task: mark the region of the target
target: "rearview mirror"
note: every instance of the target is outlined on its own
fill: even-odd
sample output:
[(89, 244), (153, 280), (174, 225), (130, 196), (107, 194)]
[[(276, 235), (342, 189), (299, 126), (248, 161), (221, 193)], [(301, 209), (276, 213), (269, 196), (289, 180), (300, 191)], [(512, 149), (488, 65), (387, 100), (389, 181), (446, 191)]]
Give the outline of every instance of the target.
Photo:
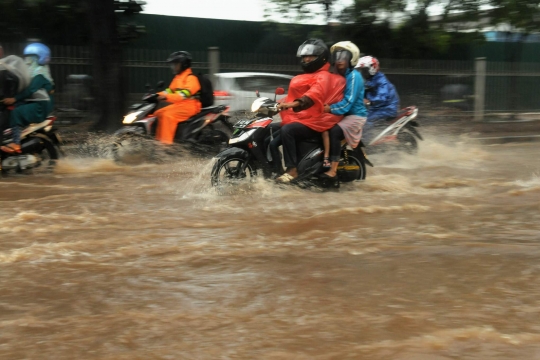
[(279, 87), (277, 88), (276, 89), (275, 94), (277, 95), (281, 95), (285, 94), (285, 92), (284, 88)]
[(148, 91), (152, 90), (151, 89), (151, 85), (148, 83), (145, 84), (145, 89)]
[(165, 85), (164, 81), (159, 81), (157, 84), (156, 89), (159, 91), (164, 89)]

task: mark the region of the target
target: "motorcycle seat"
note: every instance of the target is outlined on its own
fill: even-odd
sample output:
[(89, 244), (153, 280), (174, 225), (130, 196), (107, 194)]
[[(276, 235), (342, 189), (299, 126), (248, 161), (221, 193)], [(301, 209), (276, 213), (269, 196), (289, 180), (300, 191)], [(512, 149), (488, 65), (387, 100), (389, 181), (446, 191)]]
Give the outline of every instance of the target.
[(220, 112), (226, 109), (226, 105), (214, 105), (212, 106), (206, 107), (201, 109), (201, 112), (207, 111), (214, 112)]
[(202, 108), (200, 112), (187, 120), (186, 122), (191, 122), (207, 114), (214, 113), (216, 114), (225, 110), (227, 106), (223, 105), (219, 105), (215, 106), (212, 106), (204, 108)]
[(392, 120), (397, 120), (405, 116), (411, 115), (416, 108), (415, 106), (411, 106), (400, 110), (395, 118), (388, 118), (387, 120), (391, 121)]
[[(56, 116), (49, 115), (43, 122), (37, 123), (33, 123), (28, 126), (22, 130), (21, 136), (23, 136), (23, 137), (28, 134), (41, 128), (43, 128), (49, 125), (56, 120)], [(9, 128), (3, 131), (3, 135), (8, 135), (12, 134), (12, 130), (13, 129)]]

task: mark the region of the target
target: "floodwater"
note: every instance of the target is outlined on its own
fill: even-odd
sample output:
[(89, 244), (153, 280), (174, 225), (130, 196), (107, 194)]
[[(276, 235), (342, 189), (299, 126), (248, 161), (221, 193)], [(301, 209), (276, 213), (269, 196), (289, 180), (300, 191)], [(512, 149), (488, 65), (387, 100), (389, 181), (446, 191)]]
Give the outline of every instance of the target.
[(161, 165), (116, 166), (111, 160), (71, 157), (61, 161), (53, 174), (16, 175), (0, 180), (0, 359), (491, 359), (540, 359), (540, 143), (485, 146), (432, 138), (423, 143), (418, 156), (371, 156), (376, 168), (369, 168), (366, 182), (344, 185), (338, 193), (284, 188), (262, 180), (225, 194), (217, 194), (209, 185), (210, 161), (186, 157)]

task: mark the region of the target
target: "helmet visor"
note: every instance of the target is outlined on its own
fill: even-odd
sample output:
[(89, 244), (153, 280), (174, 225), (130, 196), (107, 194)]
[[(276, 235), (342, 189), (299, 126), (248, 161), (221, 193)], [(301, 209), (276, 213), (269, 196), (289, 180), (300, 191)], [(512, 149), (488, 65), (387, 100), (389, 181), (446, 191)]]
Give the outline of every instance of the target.
[(298, 49), (297, 53), (297, 57), (308, 56), (318, 56), (324, 53), (324, 48), (318, 45), (310, 44), (302, 44)]
[(346, 50), (339, 50), (335, 52), (334, 51), (333, 57), (334, 63), (339, 62), (345, 62), (349, 65), (352, 58), (352, 53)]
[(368, 67), (358, 67), (357, 69), (359, 70), (361, 74), (364, 79), (369, 79), (371, 76), (370, 72)]

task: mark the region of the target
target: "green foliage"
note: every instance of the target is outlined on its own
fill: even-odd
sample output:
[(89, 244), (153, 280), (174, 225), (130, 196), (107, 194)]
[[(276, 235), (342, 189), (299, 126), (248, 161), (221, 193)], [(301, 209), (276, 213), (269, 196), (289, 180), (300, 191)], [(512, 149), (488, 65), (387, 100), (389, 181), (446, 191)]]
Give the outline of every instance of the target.
[(493, 8), (489, 13), (492, 24), (507, 24), (514, 30), (518, 30), (524, 32), (525, 34), (540, 31), (540, 0), (490, 0), (490, 4)]
[[(462, 33), (454, 30), (461, 30), (458, 25), (469, 24), (478, 20), (480, 12), (479, 8), (486, 0), (416, 0), (413, 7), (407, 6), (413, 4), (407, 0), (355, 0), (350, 6), (343, 9), (338, 13), (334, 3), (333, 17), (339, 20), (341, 25), (334, 30), (335, 34), (329, 35), (329, 27), (321, 27), (318, 35), (324, 39), (339, 36), (339, 40), (350, 40), (356, 43), (364, 54), (368, 53), (381, 57), (406, 58), (459, 58), (465, 56), (455, 49), (461, 48), (465, 42), (483, 42), (483, 37), (477, 32)], [(321, 1), (299, 0), (270, 0), (276, 7), (288, 15), (283, 18), (290, 21), (296, 19), (305, 21), (318, 15), (325, 9)], [(435, 5), (442, 7), (444, 11), (438, 22), (432, 22), (428, 17), (428, 8)], [(320, 11), (305, 12), (306, 8), (314, 9), (317, 5)], [(287, 35), (294, 33), (289, 29), (283, 34)], [(289, 25), (282, 25), (279, 29), (283, 30)], [(395, 26), (397, 18), (399, 26)]]

